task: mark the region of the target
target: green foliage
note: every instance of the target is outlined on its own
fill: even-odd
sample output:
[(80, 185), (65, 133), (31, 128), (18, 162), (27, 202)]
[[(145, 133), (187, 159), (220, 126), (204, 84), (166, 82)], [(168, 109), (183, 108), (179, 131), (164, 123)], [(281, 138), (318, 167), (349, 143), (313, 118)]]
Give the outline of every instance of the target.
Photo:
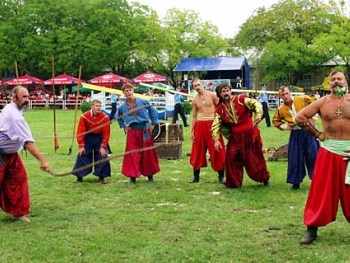
[(82, 112), (83, 113), (89, 110), (91, 110), (91, 103), (86, 101), (85, 101), (81, 103), (80, 108)]
[[(338, 2), (343, 4), (336, 5), (334, 0), (327, 5), (322, 0), (314, 0), (310, 1), (302, 0), (284, 0), (273, 5), (270, 9), (261, 8), (241, 26), (241, 30), (235, 39), (235, 43), (240, 47), (255, 54), (256, 60), (260, 63), (255, 67), (259, 67), (259, 74), (263, 76), (265, 81), (278, 79), (290, 84), (295, 85), (305, 72), (319, 68), (323, 64), (340, 56), (345, 63), (350, 60), (350, 49), (347, 44), (350, 32), (349, 19), (345, 11), (345, 4), (343, 0)], [(289, 78), (293, 75), (293, 79)]]
[(177, 86), (177, 74), (173, 72), (174, 67), (179, 63), (180, 59), (192, 56), (216, 56), (229, 49), (228, 42), (218, 34), (218, 28), (206, 21), (202, 21), (194, 11), (188, 12), (182, 12), (176, 9), (172, 11), (165, 21), (161, 21), (154, 10), (135, 1), (118, 0), (114, 1), (106, 0), (60, 0), (52, 1), (33, 0), (29, 1), (1, 1), (0, 6), (0, 71), (13, 69), (13, 61), (17, 61), (18, 69), (20, 76), (28, 71), (32, 75), (46, 79), (52, 77), (52, 55), (55, 60), (55, 72), (71, 74), (78, 77), (79, 66), (83, 66), (82, 79), (87, 80), (108, 70), (130, 78), (138, 75), (148, 70), (156, 72), (169, 77)]
[(330, 15), (328, 13), (328, 6), (321, 1), (317, 0), (308, 1), (302, 0), (285, 0), (279, 2), (268, 9), (264, 8), (259, 8), (254, 16), (250, 18), (243, 24), (239, 33), (236, 37), (237, 44), (241, 47), (247, 49), (254, 47), (255, 48), (262, 49), (271, 41), (277, 42), (295, 37), (303, 39), (308, 44), (310, 44), (316, 36), (322, 32), (328, 32), (331, 25)]
[[(323, 33), (318, 36), (313, 43), (311, 47), (318, 56), (322, 55), (328, 58), (332, 58), (336, 63), (343, 62), (347, 62), (345, 66), (345, 71), (350, 72), (350, 64), (348, 63), (350, 59), (350, 49), (347, 43), (350, 36), (350, 19), (344, 16), (345, 17), (339, 17), (336, 21), (332, 26), (330, 32)], [(338, 64), (337, 68), (339, 69), (342, 67)], [(344, 68), (341, 69), (344, 70)]]
[(182, 102), (181, 104), (184, 110), (184, 113), (187, 115), (191, 114), (192, 110), (192, 106), (190, 102), (186, 101)]
[[(168, 76), (172, 85), (177, 87), (181, 79), (180, 73), (172, 71), (182, 58), (193, 57), (235, 56), (244, 54), (254, 54), (250, 61), (260, 61), (259, 65), (255, 65), (264, 80), (283, 79), (294, 85), (304, 72), (318, 68), (324, 63), (337, 57), (350, 68), (350, 48), (347, 44), (350, 36), (350, 25), (345, 1), (331, 1), (328, 5), (320, 0), (283, 0), (269, 8), (259, 8), (241, 27), (239, 34), (234, 39), (226, 39), (221, 36), (216, 26), (203, 19), (193, 10), (170, 9), (162, 21), (155, 11), (135, 1), (117, 0), (67, 0), (46, 1), (40, 0), (20, 1), (0, 0), (0, 71), (15, 76), (13, 62), (17, 61), (19, 75), (29, 73), (44, 79), (52, 77), (53, 68), (58, 74), (65, 73), (77, 76), (82, 65), (82, 79), (87, 80), (103, 73), (107, 70), (131, 78), (149, 70)], [(296, 79), (288, 80), (292, 74)]]
[[(275, 42), (269, 42), (266, 47), (266, 49), (260, 60), (260, 65), (262, 66), (261, 73), (265, 76), (265, 80), (271, 80), (276, 79), (285, 80), (285, 83), (290, 83), (295, 86), (297, 82), (306, 71), (310, 70), (310, 68), (318, 66), (327, 59), (325, 55), (316, 52), (308, 46), (304, 39), (298, 38), (291, 38), (293, 39), (283, 40), (277, 43)], [(296, 76), (296, 78), (290, 79), (290, 75)], [(273, 60), (270, 58), (279, 58)]]

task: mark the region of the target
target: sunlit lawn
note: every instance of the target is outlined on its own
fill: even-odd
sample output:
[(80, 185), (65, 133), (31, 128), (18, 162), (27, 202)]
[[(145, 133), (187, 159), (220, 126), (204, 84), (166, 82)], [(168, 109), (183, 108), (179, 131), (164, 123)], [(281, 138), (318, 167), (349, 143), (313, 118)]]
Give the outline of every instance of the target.
[[(187, 154), (190, 150), (189, 128), (184, 128), (183, 158), (172, 160), (160, 160), (161, 172), (155, 176), (155, 184), (147, 183), (146, 178), (140, 178), (135, 186), (128, 183), (128, 179), (121, 174), (121, 157), (112, 160), (112, 176), (106, 185), (98, 184), (96, 176), (90, 175), (81, 184), (73, 183), (75, 177), (71, 175), (58, 177), (40, 171), (38, 161), (29, 155), (21, 154), (28, 171), (31, 196), (31, 214), (32, 222), (28, 224), (12, 220), (10, 215), (2, 213), (0, 217), (1, 236), (0, 262), (349, 262), (349, 257), (347, 252), (350, 240), (348, 225), (340, 212), (336, 222), (320, 230), (318, 240), (312, 246), (300, 246), (299, 242), (304, 234), (303, 210), (310, 182), (307, 176), (301, 190), (291, 191), (286, 183), (286, 161), (268, 162), (268, 167), (271, 173), (271, 187), (267, 188), (250, 180), (246, 175), (241, 189), (227, 189), (217, 182), (217, 174), (209, 168), (202, 169), (201, 182), (197, 184), (188, 184), (193, 175)], [(72, 170), (77, 149), (76, 141), (72, 140), (73, 130), (74, 111), (57, 111), (57, 134), (59, 138), (60, 148), (55, 154), (53, 137), (54, 131), (52, 110), (25, 111), (25, 116), (32, 129), (37, 145), (45, 154), (55, 172), (66, 172)], [(277, 147), (287, 142), (289, 133), (280, 131), (275, 128), (267, 128), (264, 122), (260, 124), (265, 149), (272, 146)], [(112, 125), (111, 145), (114, 156), (124, 153), (125, 136), (115, 121)], [(74, 152), (68, 155), (71, 146)]]

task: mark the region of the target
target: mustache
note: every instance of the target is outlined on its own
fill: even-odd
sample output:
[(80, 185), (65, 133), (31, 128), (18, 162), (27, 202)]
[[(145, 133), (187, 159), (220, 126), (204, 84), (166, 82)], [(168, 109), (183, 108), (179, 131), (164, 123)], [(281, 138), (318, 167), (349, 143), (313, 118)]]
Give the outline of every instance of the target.
[(345, 88), (349, 88), (346, 86), (342, 86), (338, 84), (336, 84), (332, 87), (334, 88), (339, 89)]
[(22, 109), (28, 106), (30, 104), (28, 103), (30, 102), (26, 101), (22, 103), (20, 107)]
[(337, 84), (332, 87), (335, 88), (340, 89), (344, 87), (342, 86)]

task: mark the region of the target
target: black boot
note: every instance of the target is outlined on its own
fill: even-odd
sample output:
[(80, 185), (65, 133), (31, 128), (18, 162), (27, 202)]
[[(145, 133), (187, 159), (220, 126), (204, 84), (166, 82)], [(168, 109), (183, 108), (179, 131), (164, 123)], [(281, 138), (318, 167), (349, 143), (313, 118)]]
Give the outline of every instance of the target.
[(295, 190), (300, 189), (300, 183), (296, 183), (295, 185), (294, 183), (291, 189)]
[(265, 180), (264, 182), (263, 180), (263, 186), (268, 187), (270, 186), (270, 184), (269, 180)]
[(222, 171), (218, 171), (218, 177), (219, 183), (222, 183), (220, 184), (224, 183), (224, 178), (225, 180), (224, 175), (224, 170), (220, 170)]
[(101, 184), (106, 184), (107, 183), (105, 179), (106, 178), (101, 177), (100, 176), (99, 181)]
[(131, 184), (135, 184), (136, 182), (136, 178), (132, 177), (130, 177), (130, 179), (129, 183)]
[(306, 235), (304, 237), (300, 242), (301, 245), (310, 245), (317, 237), (317, 233), (318, 227), (316, 227), (308, 226), (307, 229)]
[(74, 181), (75, 183), (79, 182), (83, 182), (83, 177), (77, 177), (76, 181)]
[(192, 180), (191, 179), (190, 183), (198, 183), (200, 178), (199, 176), (200, 172), (200, 168), (199, 170), (193, 170), (193, 174), (194, 176)]
[(154, 183), (154, 179), (153, 176), (148, 176), (148, 182), (153, 183)]

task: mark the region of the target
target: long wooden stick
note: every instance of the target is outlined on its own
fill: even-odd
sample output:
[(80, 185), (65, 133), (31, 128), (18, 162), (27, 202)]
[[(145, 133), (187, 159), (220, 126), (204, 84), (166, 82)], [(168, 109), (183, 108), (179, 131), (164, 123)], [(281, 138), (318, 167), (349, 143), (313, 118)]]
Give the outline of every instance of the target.
[(68, 155), (70, 155), (72, 153), (72, 149), (73, 149), (75, 135), (77, 114), (78, 107), (78, 103), (80, 91), (81, 79), (82, 65), (80, 65), (79, 69), (78, 84), (76, 97), (75, 110), (74, 119), (73, 130), (72, 141), (71, 146), (70, 146)]
[(59, 144), (57, 136), (56, 121), (56, 106), (55, 89), (55, 79), (54, 81), (55, 75), (54, 57), (53, 55), (52, 58), (52, 88), (53, 104), (54, 122), (54, 146), (55, 154), (58, 148), (59, 150)]
[(17, 85), (19, 85), (19, 76), (17, 62), (15, 59), (15, 72), (17, 81)]

